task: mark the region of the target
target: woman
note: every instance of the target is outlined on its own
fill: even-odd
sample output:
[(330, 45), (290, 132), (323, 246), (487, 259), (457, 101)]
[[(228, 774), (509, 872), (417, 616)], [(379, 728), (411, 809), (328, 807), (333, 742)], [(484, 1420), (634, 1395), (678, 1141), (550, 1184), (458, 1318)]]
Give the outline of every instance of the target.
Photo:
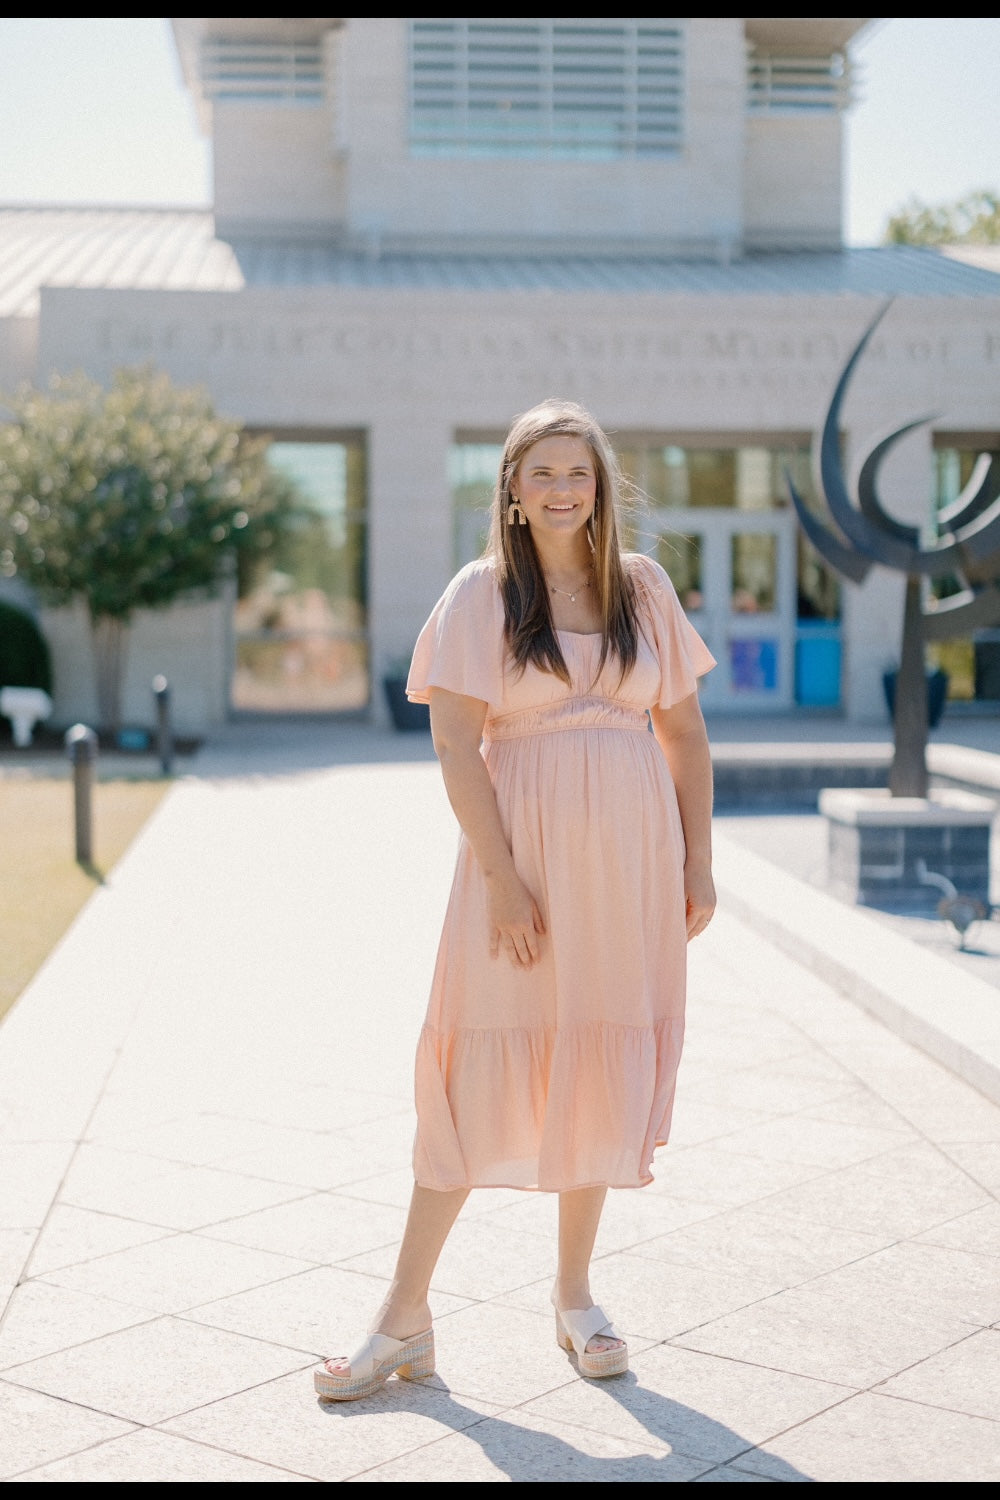
[(576, 1354), (581, 1373), (598, 1378), (627, 1370), (627, 1347), (590, 1295), (590, 1261), (607, 1189), (648, 1184), (654, 1150), (667, 1140), (683, 1031), (687, 940), (704, 931), (715, 907), (710, 855), (711, 763), (695, 680), (715, 663), (684, 615), (666, 573), (647, 556), (621, 554), (617, 518), (621, 476), (608, 440), (588, 412), (573, 403), (551, 400), (516, 418), (508, 435), (496, 485), (487, 554), (458, 572), (417, 639), (407, 690), (413, 700), (429, 703), (434, 745), (462, 838), (416, 1065), (415, 1189), (393, 1283), (365, 1344), (349, 1358), (328, 1359), (315, 1376), (316, 1389), (327, 1399), (351, 1400), (374, 1392), (392, 1372), (418, 1379), (435, 1369), (428, 1287), (444, 1242), (471, 1188), (504, 1186), (559, 1194), (558, 1266), (552, 1294), (558, 1342)]

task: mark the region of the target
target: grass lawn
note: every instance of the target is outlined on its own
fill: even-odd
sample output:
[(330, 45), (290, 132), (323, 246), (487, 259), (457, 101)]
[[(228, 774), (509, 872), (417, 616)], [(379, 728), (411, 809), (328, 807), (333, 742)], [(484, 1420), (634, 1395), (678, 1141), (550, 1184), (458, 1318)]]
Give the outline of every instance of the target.
[(6, 773), (0, 768), (0, 1018), (8, 1011), (99, 884), (128, 847), (171, 784), (169, 779), (114, 776), (98, 780), (93, 789), (92, 819), (95, 869), (87, 873), (75, 862), (73, 789), (70, 774), (37, 774), (18, 768)]

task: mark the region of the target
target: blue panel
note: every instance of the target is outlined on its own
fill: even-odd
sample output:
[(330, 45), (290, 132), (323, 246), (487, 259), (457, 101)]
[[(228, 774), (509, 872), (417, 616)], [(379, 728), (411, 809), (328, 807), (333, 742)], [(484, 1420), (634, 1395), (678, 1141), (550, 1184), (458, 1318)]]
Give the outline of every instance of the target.
[(774, 639), (751, 637), (730, 639), (729, 646), (731, 684), (734, 692), (775, 692), (778, 684), (778, 642)]
[(804, 706), (838, 706), (841, 698), (841, 643), (839, 627), (824, 623), (815, 625), (799, 624), (795, 652), (795, 701)]

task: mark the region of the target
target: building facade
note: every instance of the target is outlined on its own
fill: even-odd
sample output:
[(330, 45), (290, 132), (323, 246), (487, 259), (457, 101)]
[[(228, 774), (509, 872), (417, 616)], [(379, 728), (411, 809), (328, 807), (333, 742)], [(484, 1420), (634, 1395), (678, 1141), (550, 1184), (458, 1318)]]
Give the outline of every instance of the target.
[[(182, 727), (199, 734), (232, 713), (386, 711), (380, 680), (401, 660), (454, 569), (478, 552), (502, 438), (512, 416), (551, 394), (583, 401), (610, 433), (635, 490), (629, 541), (661, 559), (721, 666), (704, 681), (705, 713), (827, 708), (858, 721), (885, 719), (881, 674), (896, 661), (902, 617), (901, 580), (877, 567), (862, 586), (838, 582), (800, 534), (787, 485), (813, 489), (812, 446), (843, 365), (875, 314), (892, 302), (854, 377), (842, 417), (845, 466), (851, 473), (888, 431), (931, 413), (886, 462), (881, 497), (898, 518), (932, 528), (938, 504), (956, 496), (983, 452), (1000, 453), (1000, 274), (929, 250), (843, 248), (842, 124), (853, 94), (852, 51), (871, 21), (846, 18), (229, 18), (172, 21), (185, 78), (214, 151), (214, 210), (0, 209), (0, 386), (80, 368), (103, 380), (119, 367), (153, 362), (181, 382), (208, 386), (219, 408), (272, 438), (272, 461), (298, 478), (313, 508), (301, 535), (241, 598), (200, 599), (137, 622), (129, 665), (126, 715), (147, 720), (150, 675), (170, 675)], [(75, 613), (47, 611), (60, 723), (92, 713), (86, 628)], [(955, 699), (1000, 710), (991, 632), (943, 646)]]

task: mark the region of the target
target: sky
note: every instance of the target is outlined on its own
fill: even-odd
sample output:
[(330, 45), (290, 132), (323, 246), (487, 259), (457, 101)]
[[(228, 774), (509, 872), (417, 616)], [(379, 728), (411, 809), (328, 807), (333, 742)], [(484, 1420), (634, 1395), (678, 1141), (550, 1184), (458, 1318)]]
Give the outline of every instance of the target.
[[(207, 205), (212, 197), (209, 143), (199, 134), (192, 103), (183, 84), (168, 18), (0, 18), (0, 202)], [(847, 117), (845, 155), (845, 242), (854, 246), (878, 244), (889, 215), (915, 197), (929, 204), (948, 202), (980, 188), (1000, 189), (1000, 113), (996, 106), (996, 80), (1000, 66), (1000, 18), (885, 18), (874, 22), (853, 50), (860, 99)]]

